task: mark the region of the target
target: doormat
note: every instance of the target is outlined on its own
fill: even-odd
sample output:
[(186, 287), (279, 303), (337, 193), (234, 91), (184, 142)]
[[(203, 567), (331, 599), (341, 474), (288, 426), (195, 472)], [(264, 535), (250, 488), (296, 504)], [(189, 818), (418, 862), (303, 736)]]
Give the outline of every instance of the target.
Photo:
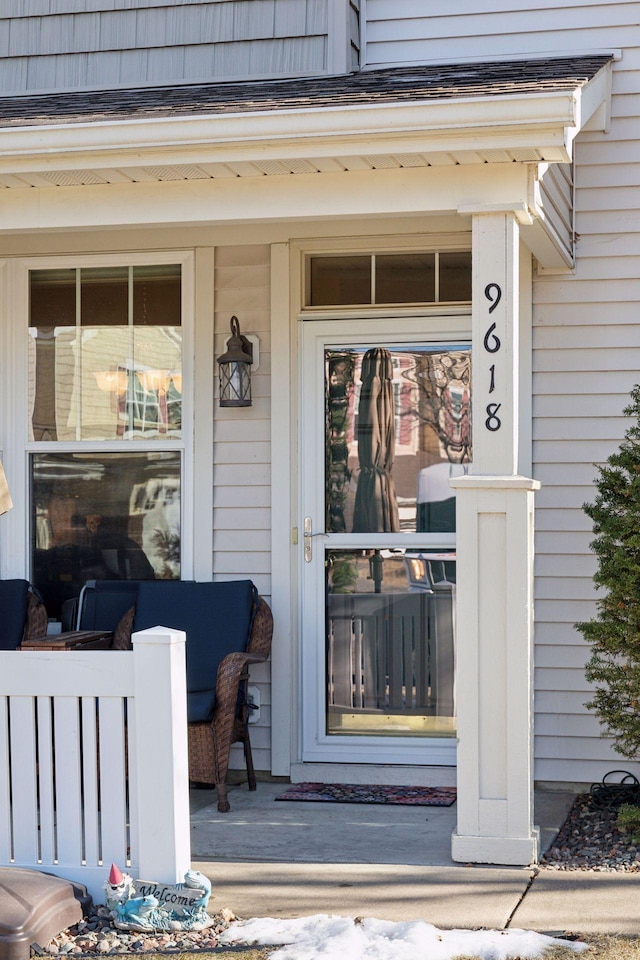
[(306, 801), (348, 803), (414, 805), (425, 806), (451, 806), (456, 800), (456, 787), (399, 786), (313, 783), (312, 782), (292, 784), (282, 795), (276, 796), (275, 800), (292, 801)]

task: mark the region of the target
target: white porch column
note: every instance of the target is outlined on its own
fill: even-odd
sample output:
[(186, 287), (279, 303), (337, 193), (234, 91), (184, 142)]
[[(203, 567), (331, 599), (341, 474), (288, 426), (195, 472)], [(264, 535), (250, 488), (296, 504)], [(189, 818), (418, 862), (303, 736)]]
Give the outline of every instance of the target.
[(533, 820), (533, 492), (540, 484), (518, 473), (520, 401), (519, 374), (519, 227), (513, 212), (475, 213), (473, 223), (473, 475), (450, 482), (457, 494), (457, 628), (456, 683), (458, 746), (458, 822), (452, 838), (452, 859), (465, 862), (527, 864), (537, 859), (539, 834)]
[(135, 719), (133, 725), (130, 718), (130, 744), (134, 744), (131, 762), (133, 769), (135, 806), (131, 817), (138, 853), (138, 869), (140, 878), (170, 884), (182, 882), (191, 860), (188, 770), (188, 746), (185, 648), (186, 634), (182, 631), (159, 626), (133, 634), (135, 690)]

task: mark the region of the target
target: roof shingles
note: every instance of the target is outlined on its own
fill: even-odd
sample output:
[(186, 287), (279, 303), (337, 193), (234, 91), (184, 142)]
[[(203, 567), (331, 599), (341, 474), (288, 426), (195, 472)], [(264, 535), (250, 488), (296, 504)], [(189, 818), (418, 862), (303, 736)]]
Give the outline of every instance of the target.
[(415, 66), (368, 71), (349, 75), (272, 81), (258, 81), (83, 91), (24, 97), (0, 98), (0, 127), (133, 120), (198, 115), (219, 115), (254, 112), (318, 109), (331, 107), (460, 98), (515, 95), (552, 92), (583, 86), (612, 58), (604, 55), (516, 61)]

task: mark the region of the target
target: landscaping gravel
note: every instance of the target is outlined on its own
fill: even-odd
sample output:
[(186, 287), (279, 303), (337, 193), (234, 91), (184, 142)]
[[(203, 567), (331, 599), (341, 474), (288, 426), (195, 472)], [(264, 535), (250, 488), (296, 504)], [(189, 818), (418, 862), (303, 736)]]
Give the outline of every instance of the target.
[(31, 947), (31, 956), (102, 956), (118, 954), (182, 953), (198, 951), (210, 951), (218, 947), (218, 936), (235, 917), (231, 910), (225, 909), (214, 918), (214, 924), (206, 930), (198, 932), (145, 933), (115, 929), (106, 907), (98, 906), (76, 925), (59, 934), (48, 945)]
[(590, 794), (580, 794), (576, 798), (552, 846), (541, 859), (540, 868), (561, 871), (640, 872), (640, 850), (616, 827), (617, 809), (598, 806)]

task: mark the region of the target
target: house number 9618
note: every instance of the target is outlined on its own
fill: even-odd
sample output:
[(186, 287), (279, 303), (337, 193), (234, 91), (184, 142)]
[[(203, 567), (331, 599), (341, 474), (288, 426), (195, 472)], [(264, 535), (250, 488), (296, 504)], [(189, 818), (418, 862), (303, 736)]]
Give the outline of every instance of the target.
[[(497, 414), (501, 407), (501, 403), (489, 403), (486, 408), (486, 415), (485, 426), (488, 431), (495, 432), (501, 428), (502, 423)], [(485, 334), (483, 345), (487, 353), (496, 354), (501, 348), (501, 340), (495, 333), (497, 324), (495, 322), (490, 325)], [(496, 309), (502, 297), (502, 289), (497, 283), (493, 282), (485, 287), (484, 294), (491, 305), (489, 309), (489, 315)], [(496, 367), (493, 363), (490, 368), (490, 378), (489, 393), (494, 392), (496, 385)]]

